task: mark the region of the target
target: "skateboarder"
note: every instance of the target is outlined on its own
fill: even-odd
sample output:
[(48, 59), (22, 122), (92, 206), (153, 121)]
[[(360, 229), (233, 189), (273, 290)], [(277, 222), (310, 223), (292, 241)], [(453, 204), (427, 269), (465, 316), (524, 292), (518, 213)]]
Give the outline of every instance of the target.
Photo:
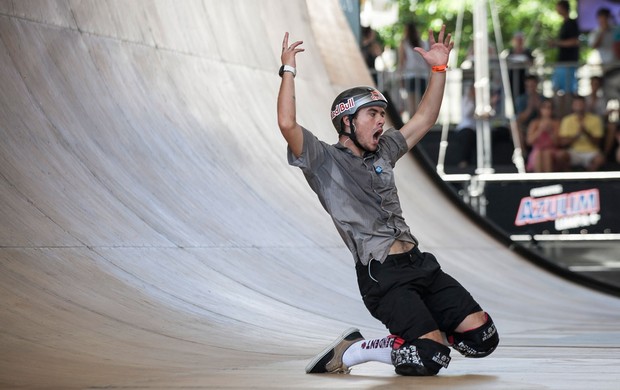
[(356, 87), (344, 91), (337, 96), (331, 107), (331, 120), (338, 133), (338, 142), (332, 145), (319, 141), (310, 131), (297, 124), (295, 96), (296, 55), (304, 51), (301, 40), (289, 45), (289, 34), (285, 33), (282, 49), (280, 74), (282, 78), (277, 103), (278, 125), (288, 145), (288, 160), (291, 165), (299, 167), (324, 208), (331, 216), (337, 230), (354, 257), (359, 288), (365, 305), (373, 316), (380, 320), (393, 334), (382, 339), (364, 340), (358, 329), (350, 328), (307, 365), (306, 373), (347, 373), (352, 366), (369, 361), (379, 361), (394, 365), (397, 374), (422, 376), (435, 375), (450, 362), (450, 346), (466, 356), (481, 357), (489, 355), (498, 345), (499, 338), (492, 319), (457, 281), (444, 272), (433, 255), (420, 250), (417, 240), (404, 220), (394, 181), (393, 169), (396, 161), (410, 150), (426, 133), (437, 120), (446, 81), (446, 66), (453, 44), (443, 25), (435, 42), (433, 31), (429, 31), (429, 50), (415, 48), (432, 70), (426, 92), (415, 114), (400, 130), (384, 129), (387, 101), (379, 91), (371, 87)]

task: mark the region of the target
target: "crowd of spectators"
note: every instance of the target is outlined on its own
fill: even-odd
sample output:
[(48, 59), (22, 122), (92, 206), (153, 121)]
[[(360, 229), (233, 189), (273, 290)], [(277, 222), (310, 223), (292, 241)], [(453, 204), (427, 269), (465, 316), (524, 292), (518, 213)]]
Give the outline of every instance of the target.
[[(588, 32), (587, 41), (600, 72), (588, 75), (581, 85), (589, 80), (589, 88), (578, 88), (579, 82), (578, 71), (580, 58), (581, 34), (576, 19), (572, 18), (568, 0), (561, 0), (556, 2), (556, 12), (564, 19), (554, 38), (548, 41), (548, 46), (556, 49), (556, 61), (553, 65), (553, 71), (549, 78), (541, 78), (534, 65), (533, 50), (526, 45), (526, 36), (521, 30), (514, 33), (506, 58), (510, 70), (509, 74), (516, 121), (519, 132), (516, 142), (525, 156), (527, 172), (553, 172), (577, 170), (593, 171), (603, 169), (608, 164), (620, 164), (620, 113), (618, 97), (611, 98), (605, 94), (606, 76), (614, 71), (620, 76), (620, 28), (609, 9), (601, 8), (596, 12), (598, 27)], [(402, 40), (396, 50), (395, 72), (398, 76), (399, 94), (391, 94), (403, 98), (398, 111), (412, 116), (426, 87), (428, 69), (418, 63), (419, 57), (412, 48), (417, 46), (427, 48), (428, 43), (424, 41), (413, 23), (404, 25)], [(463, 93), (461, 100), (461, 119), (455, 128), (458, 158), (457, 163), (462, 168), (473, 164), (476, 153), (476, 126), (474, 88), (472, 83), (464, 80)], [(383, 46), (376, 42), (376, 33), (367, 26), (363, 33), (362, 52), (376, 84), (377, 74), (374, 64), (376, 58), (380, 58)], [(493, 113), (499, 116), (506, 101), (502, 94), (507, 92), (500, 87), (491, 90)], [(472, 49), (467, 60), (473, 60)], [(547, 81), (552, 88), (543, 88)], [(492, 75), (491, 79), (497, 80), (502, 79)], [(580, 95), (579, 91), (588, 93)]]
[[(605, 95), (604, 76), (595, 75), (589, 77), (591, 91), (586, 95), (579, 95), (577, 72), (580, 45), (579, 38), (580, 33), (576, 20), (570, 17), (570, 9), (568, 1), (563, 0), (556, 2), (556, 11), (564, 19), (556, 38), (549, 43), (557, 49), (557, 60), (552, 77), (553, 95), (549, 100), (541, 94), (540, 79), (535, 75), (525, 75), (524, 93), (517, 97), (515, 106), (520, 134), (521, 147), (527, 157), (527, 171), (532, 172), (544, 172), (577, 170), (594, 171), (599, 170), (608, 162), (620, 164), (618, 108), (610, 104), (610, 98)], [(598, 26), (588, 34), (588, 42), (596, 56), (594, 63), (600, 65), (604, 73), (615, 68), (615, 63), (620, 60), (620, 26), (617, 26), (609, 9), (601, 8), (596, 12)]]
[(570, 103), (568, 112), (560, 113), (558, 107), (558, 99), (544, 97), (537, 88), (539, 84), (537, 76), (528, 75), (526, 85), (526, 92), (520, 96), (517, 106), (517, 123), (522, 134), (523, 148), (527, 156), (527, 171), (532, 172), (545, 172), (578, 170), (595, 171), (600, 169), (608, 162), (620, 163), (620, 154), (618, 143), (620, 135), (617, 108), (613, 109), (604, 95), (603, 78), (596, 75), (590, 79), (591, 91), (588, 95), (570, 94), (562, 98), (564, 102), (566, 97)]

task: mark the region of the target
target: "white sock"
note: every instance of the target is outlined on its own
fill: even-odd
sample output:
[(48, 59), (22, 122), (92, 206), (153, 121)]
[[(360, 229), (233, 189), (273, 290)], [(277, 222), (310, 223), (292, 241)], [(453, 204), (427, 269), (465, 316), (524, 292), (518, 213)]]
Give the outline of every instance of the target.
[(391, 356), (392, 346), (394, 342), (395, 336), (390, 335), (382, 338), (365, 340), (361, 340), (351, 345), (343, 354), (343, 363), (348, 367), (367, 362), (372, 361), (382, 362), (388, 364), (392, 364)]

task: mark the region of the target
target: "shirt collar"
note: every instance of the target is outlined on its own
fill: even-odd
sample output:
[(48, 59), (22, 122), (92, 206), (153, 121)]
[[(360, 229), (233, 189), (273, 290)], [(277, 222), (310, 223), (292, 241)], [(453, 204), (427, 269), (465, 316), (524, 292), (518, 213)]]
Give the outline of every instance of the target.
[[(338, 142), (337, 143), (333, 145), (335, 147), (340, 150), (344, 151), (350, 155), (353, 156), (358, 157), (354, 155), (350, 149), (343, 145)], [(379, 143), (379, 144), (376, 151), (374, 152), (369, 152), (365, 151), (363, 156), (360, 158), (367, 158), (375, 155), (380, 151), (381, 147), (381, 143)]]

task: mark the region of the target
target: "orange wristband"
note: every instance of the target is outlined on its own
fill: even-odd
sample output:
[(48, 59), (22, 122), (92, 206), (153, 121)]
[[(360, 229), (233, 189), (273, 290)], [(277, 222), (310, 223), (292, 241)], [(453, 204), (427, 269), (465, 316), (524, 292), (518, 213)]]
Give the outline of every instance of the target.
[(449, 67), (446, 65), (441, 65), (437, 66), (434, 66), (431, 68), (432, 72), (446, 72), (446, 69)]

